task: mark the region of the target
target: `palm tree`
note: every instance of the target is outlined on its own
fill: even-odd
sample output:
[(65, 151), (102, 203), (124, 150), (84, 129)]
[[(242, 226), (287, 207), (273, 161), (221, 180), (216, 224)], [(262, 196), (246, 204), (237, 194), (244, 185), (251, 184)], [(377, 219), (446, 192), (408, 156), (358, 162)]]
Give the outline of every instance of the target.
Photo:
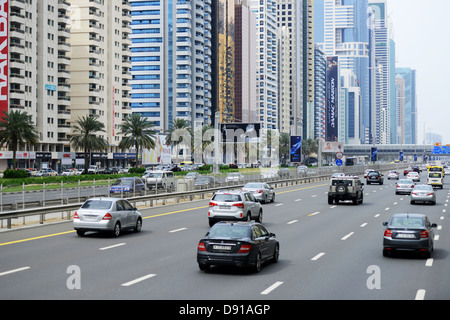
[(73, 132), (70, 140), (73, 146), (77, 149), (79, 148), (84, 150), (84, 158), (85, 160), (84, 169), (85, 167), (84, 174), (87, 174), (89, 165), (88, 156), (88, 152), (91, 150), (105, 150), (108, 148), (108, 144), (106, 140), (96, 134), (100, 132), (105, 132), (104, 125), (102, 122), (98, 121), (95, 117), (84, 116), (76, 120), (76, 124), (72, 126)]
[(33, 124), (32, 117), (25, 112), (11, 110), (8, 114), (5, 110), (0, 122), (0, 145), (6, 144), (9, 149), (13, 151), (13, 169), (16, 169), (16, 153), (19, 147), (26, 144), (36, 146), (39, 141), (39, 136), (37, 130)]
[[(171, 128), (167, 131), (168, 135), (166, 137), (165, 141), (168, 146), (170, 144), (176, 147), (176, 162), (178, 162), (178, 156), (179, 152), (178, 147), (183, 140), (183, 144), (189, 148), (189, 150), (191, 149), (193, 132), (189, 122), (184, 119), (175, 119), (172, 123)], [(186, 139), (188, 140), (189, 144), (186, 144)], [(184, 137), (181, 140), (180, 137)]]
[(290, 134), (288, 133), (281, 133), (280, 137), (279, 138), (280, 151), (280, 155), (283, 164), (286, 164), (287, 160), (289, 160), (290, 150)]
[(154, 126), (152, 122), (148, 121), (148, 118), (142, 117), (140, 113), (133, 113), (131, 116), (126, 118), (124, 123), (121, 126), (121, 134), (124, 136), (119, 144), (119, 148), (124, 149), (129, 149), (134, 146), (136, 149), (136, 161), (137, 167), (139, 164), (139, 152), (142, 147), (144, 148), (151, 149), (155, 148), (155, 138), (156, 132), (153, 128)]

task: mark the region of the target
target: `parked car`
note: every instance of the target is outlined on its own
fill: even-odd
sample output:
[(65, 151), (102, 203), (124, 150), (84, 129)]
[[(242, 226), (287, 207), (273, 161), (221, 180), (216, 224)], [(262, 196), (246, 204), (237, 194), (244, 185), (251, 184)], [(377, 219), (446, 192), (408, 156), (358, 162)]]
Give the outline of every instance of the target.
[(57, 172), (55, 170), (49, 169), (42, 169), (40, 170), (33, 175), (36, 177), (44, 177), (53, 176), (57, 176)]
[(411, 193), (415, 186), (414, 182), (410, 179), (400, 179), (396, 184), (396, 194), (411, 194)]
[(238, 172), (235, 172), (228, 174), (226, 178), (226, 182), (243, 182), (244, 180), (244, 175)]
[(275, 234), (269, 232), (262, 224), (254, 222), (241, 222), (237, 223), (221, 222), (214, 225), (198, 243), (197, 252), (197, 260), (200, 270), (207, 271), (212, 265), (227, 266), (248, 267), (252, 268), (254, 272), (260, 272), (263, 262), (268, 261), (278, 262), (279, 257), (279, 242), (276, 238)]
[(415, 185), (415, 186), (411, 193), (411, 198), (410, 202), (411, 204), (415, 204), (417, 202), (423, 202), (427, 203), (428, 202), (435, 206), (436, 202), (436, 195), (432, 186), (428, 185)]
[(145, 185), (143, 181), (139, 178), (137, 177), (123, 177), (118, 179), (112, 184), (110, 189), (110, 193), (125, 193), (138, 191), (145, 190)]
[(393, 214), (389, 222), (384, 222), (383, 224), (386, 228), (384, 232), (383, 247), (383, 256), (387, 256), (391, 253), (397, 250), (418, 252), (423, 253), (428, 257), (430, 256), (434, 248), (434, 233), (433, 229), (438, 225), (430, 223), (428, 217), (423, 214), (405, 213)]
[(274, 190), (269, 184), (261, 182), (252, 182), (244, 185), (244, 186), (241, 190), (245, 192), (249, 192), (252, 193), (255, 198), (262, 203), (273, 202), (275, 201), (275, 192)]
[(381, 185), (383, 185), (384, 181), (383, 175), (381, 172), (377, 171), (372, 171), (368, 173), (366, 180), (366, 182), (368, 185), (373, 183), (377, 183)]
[(390, 179), (394, 179), (398, 180), (399, 178), (399, 172), (395, 170), (392, 170), (388, 172), (388, 177), (389, 181)]
[(175, 187), (175, 179), (173, 171), (157, 170), (155, 171), (146, 171), (142, 177), (148, 189), (156, 188), (160, 188), (167, 189), (167, 188), (172, 189)]
[(412, 171), (407, 174), (407, 178), (413, 180), (413, 182), (420, 182), (420, 177), (419, 173), (415, 171)]
[(262, 223), (262, 218), (263, 212), (261, 204), (256, 200), (252, 193), (241, 191), (219, 191), (213, 195), (209, 203), (208, 218), (210, 227), (216, 223), (216, 222), (224, 220), (239, 220), (244, 221), (255, 220)]
[(66, 169), (62, 171), (61, 175), (64, 176), (71, 176), (75, 175), (75, 173), (73, 169)]
[(79, 236), (83, 236), (88, 231), (99, 231), (110, 232), (116, 237), (120, 235), (122, 230), (127, 229), (131, 229), (136, 232), (140, 232), (142, 227), (142, 214), (126, 200), (119, 198), (91, 198), (83, 203), (83, 205), (74, 213), (73, 226)]

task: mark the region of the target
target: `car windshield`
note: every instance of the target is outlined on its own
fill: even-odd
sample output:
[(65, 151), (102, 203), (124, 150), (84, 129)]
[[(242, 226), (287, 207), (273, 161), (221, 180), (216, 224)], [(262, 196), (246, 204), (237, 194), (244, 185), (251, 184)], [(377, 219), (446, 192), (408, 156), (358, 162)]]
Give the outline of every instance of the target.
[(111, 208), (112, 202), (113, 201), (103, 200), (87, 200), (82, 206), (83, 209), (103, 210), (106, 210)]
[(249, 238), (250, 236), (250, 228), (246, 227), (247, 226), (229, 225), (214, 225), (210, 230), (208, 234), (209, 237), (222, 238), (220, 237), (229, 238), (238, 238), (236, 239), (245, 238)]
[(237, 202), (241, 201), (241, 199), (240, 195), (232, 194), (215, 194), (213, 198), (213, 200), (221, 202)]
[(423, 220), (422, 218), (412, 217), (395, 217), (391, 219), (390, 226), (396, 228), (419, 228), (423, 227)]
[(263, 185), (258, 183), (249, 183), (245, 185), (244, 188), (263, 188)]
[(160, 178), (162, 177), (162, 173), (149, 173), (148, 176), (150, 178)]
[(116, 186), (119, 185), (131, 185), (133, 184), (133, 180), (131, 179), (118, 179), (120, 180), (116, 180), (112, 185)]

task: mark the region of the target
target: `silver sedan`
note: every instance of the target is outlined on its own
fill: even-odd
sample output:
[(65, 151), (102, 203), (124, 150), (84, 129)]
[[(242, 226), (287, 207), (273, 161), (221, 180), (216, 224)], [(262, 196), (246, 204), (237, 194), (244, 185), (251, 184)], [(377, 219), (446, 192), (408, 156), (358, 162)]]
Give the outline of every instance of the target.
[(268, 201), (273, 202), (275, 201), (275, 192), (271, 186), (266, 183), (252, 182), (253, 183), (248, 183), (243, 186), (242, 191), (244, 191), (252, 193), (255, 198), (259, 201), (263, 203), (267, 203)]
[(397, 182), (396, 187), (396, 194), (402, 194), (400, 193), (409, 194), (411, 193), (415, 186), (414, 182), (410, 179), (401, 179)]
[(414, 189), (412, 190), (410, 204), (414, 204), (417, 202), (429, 202), (434, 205), (436, 204), (436, 195), (432, 186), (428, 185), (416, 185)]
[(79, 236), (83, 236), (88, 231), (103, 231), (110, 232), (116, 237), (120, 235), (122, 230), (127, 229), (131, 229), (137, 232), (141, 231), (142, 225), (142, 214), (126, 200), (119, 198), (93, 198), (88, 200), (74, 213), (73, 226)]

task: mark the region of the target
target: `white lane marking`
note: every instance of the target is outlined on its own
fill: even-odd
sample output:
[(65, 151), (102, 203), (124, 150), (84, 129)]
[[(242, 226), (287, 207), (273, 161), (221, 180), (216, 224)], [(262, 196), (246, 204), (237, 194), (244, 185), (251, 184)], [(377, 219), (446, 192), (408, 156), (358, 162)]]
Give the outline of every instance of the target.
[(341, 240), (345, 240), (352, 236), (354, 233), (355, 232), (352, 232), (346, 235), (342, 238), (341, 239)]
[(380, 216), (380, 214), (376, 214), (374, 217), (376, 218)]
[(438, 225), (437, 230), (442, 230), (442, 225)]
[(285, 282), (278, 282), (274, 283), (274, 284), (263, 291), (262, 290), (261, 295), (266, 295), (268, 294), (277, 288)]
[(317, 197), (317, 195), (313, 195), (311, 196), (312, 198)]
[(303, 201), (302, 200), (302, 199), (296, 199), (295, 202)]
[(171, 233), (173, 233), (186, 230), (188, 228), (180, 228), (178, 229), (177, 229), (169, 231)]
[(315, 212), (308, 215), (309, 216), (313, 216), (318, 214), (321, 212)]
[(132, 285), (140, 282), (153, 277), (157, 275), (155, 274), (148, 274), (148, 275), (141, 277), (126, 283), (125, 283), (120, 286), (130, 286)]
[(329, 208), (332, 209), (333, 209), (337, 207), (338, 206), (334, 205)]
[(282, 206), (284, 204), (280, 203), (278, 204), (276, 204), (275, 207)]
[(368, 223), (364, 223), (360, 225), (361, 228), (367, 226)]
[(126, 245), (126, 243), (121, 243), (117, 244), (101, 248), (98, 249), (100, 250), (106, 250), (114, 248), (121, 246)]
[(7, 271), (0, 273), (0, 277), (1, 276), (9, 274), (18, 272), (23, 271), (31, 268), (28, 266), (26, 267), (24, 267), (12, 270)]
[(391, 210), (390, 209), (388, 206), (386, 209), (385, 207), (385, 211)]
[(415, 300), (424, 300), (425, 298), (426, 290), (422, 289), (419, 289), (416, 294)]
[(425, 266), (430, 267), (434, 264), (433, 263), (434, 259), (432, 258), (430, 258), (426, 260), (426, 262)]
[(310, 260), (315, 261), (322, 257), (322, 256), (326, 254), (322, 252), (323, 253), (320, 253), (315, 256)]
[(298, 222), (298, 220), (294, 220), (289, 222), (286, 224), (290, 224), (288, 225), (293, 224), (297, 222)]

